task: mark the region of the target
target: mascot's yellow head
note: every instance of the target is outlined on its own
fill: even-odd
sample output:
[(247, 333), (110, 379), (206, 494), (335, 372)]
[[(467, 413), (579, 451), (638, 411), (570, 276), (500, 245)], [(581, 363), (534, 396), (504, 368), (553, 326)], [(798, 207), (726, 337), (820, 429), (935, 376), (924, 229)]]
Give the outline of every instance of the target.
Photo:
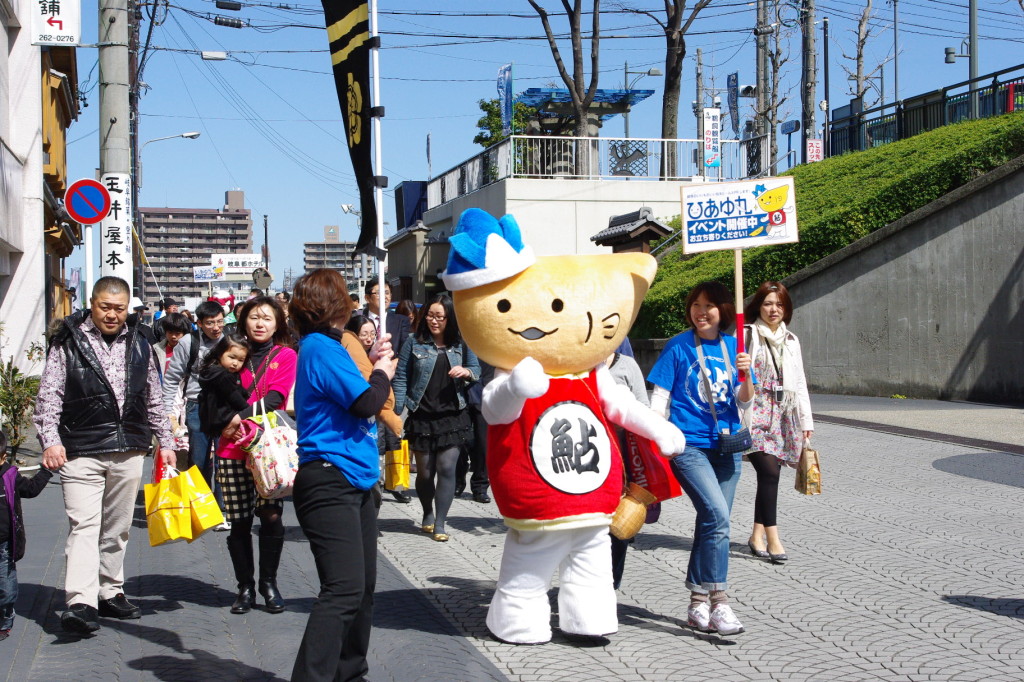
[(452, 294), (460, 328), (468, 345), (482, 360), (498, 368), (510, 370), (525, 357), (534, 357), (551, 376), (588, 371), (602, 362), (621, 344), (633, 322), (656, 271), (656, 261), (651, 255), (638, 253), (598, 255), (534, 257), (531, 249), (523, 244), (518, 226), (510, 215), (498, 220), (478, 208), (465, 211), (451, 240), (448, 267), (441, 277)]

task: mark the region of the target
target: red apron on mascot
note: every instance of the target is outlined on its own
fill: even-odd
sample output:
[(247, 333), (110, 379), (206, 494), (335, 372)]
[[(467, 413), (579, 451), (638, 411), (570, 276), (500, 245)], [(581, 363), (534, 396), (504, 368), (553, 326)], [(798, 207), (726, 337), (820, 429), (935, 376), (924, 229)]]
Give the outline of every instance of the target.
[(500, 512), (510, 527), (524, 529), (554, 527), (604, 525), (615, 510), (622, 495), (623, 463), (616, 440), (603, 417), (597, 390), (596, 371), (582, 377), (551, 378), (546, 395), (525, 402), (520, 418), (509, 424), (493, 424), (488, 427), (488, 467), (491, 473), (492, 491)]

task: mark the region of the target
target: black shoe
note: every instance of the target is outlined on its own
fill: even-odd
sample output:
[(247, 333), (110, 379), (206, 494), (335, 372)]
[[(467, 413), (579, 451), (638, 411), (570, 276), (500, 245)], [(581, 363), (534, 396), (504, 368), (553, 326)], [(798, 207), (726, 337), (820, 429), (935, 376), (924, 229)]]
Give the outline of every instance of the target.
[(491, 503), (491, 498), (484, 492), (479, 493), (473, 493), (473, 501), (484, 504)]
[(788, 561), (788, 556), (786, 553), (776, 554), (768, 553), (770, 563), (775, 564), (781, 564)]
[(276, 584), (276, 580), (265, 580), (261, 579), (259, 582), (258, 592), (264, 597), (266, 604), (265, 608), (268, 613), (282, 613), (285, 609), (285, 605), (281, 594)]
[(61, 625), (63, 630), (67, 632), (82, 634), (86, 634), (98, 630), (100, 626), (97, 619), (97, 611), (94, 607), (84, 604), (79, 603), (73, 605), (61, 615)]
[(399, 503), (406, 504), (411, 502), (411, 497), (403, 492), (395, 490), (391, 490), (393, 491), (388, 491), (393, 497), (395, 501)]
[(752, 542), (748, 540), (748, 547), (752, 555), (759, 558), (767, 558), (770, 556), (766, 550), (762, 550), (755, 548)]
[(253, 585), (247, 585), (240, 588), (236, 598), (230, 609), (231, 614), (244, 614), (252, 610), (256, 597)]
[(129, 602), (123, 593), (119, 593), (112, 599), (99, 600), (98, 615), (104, 617), (115, 618), (123, 620), (133, 619), (137, 619), (141, 617), (141, 608)]

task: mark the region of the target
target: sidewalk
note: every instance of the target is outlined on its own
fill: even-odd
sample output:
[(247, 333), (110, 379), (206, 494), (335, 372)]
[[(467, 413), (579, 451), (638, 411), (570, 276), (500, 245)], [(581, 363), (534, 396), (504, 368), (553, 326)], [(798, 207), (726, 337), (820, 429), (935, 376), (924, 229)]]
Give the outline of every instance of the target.
[[(776, 567), (751, 557), (745, 547), (752, 513), (754, 478), (749, 468), (740, 480), (733, 516), (729, 595), (748, 632), (729, 640), (685, 629), (687, 594), (683, 584), (692, 534), (693, 508), (684, 498), (665, 503), (660, 523), (644, 527), (630, 551), (619, 599), (620, 630), (604, 646), (582, 647), (557, 634), (550, 645), (516, 648), (489, 639), (484, 620), (500, 562), (504, 530), (495, 507), (456, 499), (450, 518), (451, 542), (437, 544), (418, 531), (419, 505), (385, 501), (380, 514), (381, 541), (369, 680), (790, 680), (1024, 680), (1024, 458), (1009, 452), (942, 441), (978, 437), (974, 424), (991, 423), (993, 436), (1019, 445), (1021, 410), (949, 403), (813, 396), (817, 422), (815, 444), (823, 456), (825, 494), (810, 499), (792, 492), (792, 473), (783, 473), (778, 523), (791, 561)], [(22, 589), (12, 638), (0, 643), (0, 679), (259, 680), (287, 679), (318, 584), (312, 558), (290, 506), (286, 510), (287, 542), (279, 579), (289, 610), (276, 616), (259, 610), (242, 617), (227, 613), (235, 591), (223, 535), (210, 533), (191, 545), (148, 547), (140, 498), (126, 565), (127, 593), (144, 607), (141, 621), (108, 621), (95, 637), (80, 640), (60, 632), (66, 527), (59, 486), (52, 483), (38, 499), (24, 502), (29, 539), (27, 556), (18, 566)], [(830, 417), (923, 430), (938, 424), (941, 438), (926, 440), (829, 422)]]

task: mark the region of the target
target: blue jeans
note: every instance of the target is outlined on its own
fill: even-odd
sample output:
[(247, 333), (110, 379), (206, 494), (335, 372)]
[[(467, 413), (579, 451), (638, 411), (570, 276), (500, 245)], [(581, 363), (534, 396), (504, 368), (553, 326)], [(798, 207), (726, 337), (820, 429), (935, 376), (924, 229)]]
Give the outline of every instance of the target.
[(0, 546), (0, 630), (10, 630), (13, 626), (15, 613), (14, 609), (18, 594), (18, 584), (15, 563), (11, 559), (9, 542), (5, 541)]
[(682, 453), (672, 459), (672, 469), (682, 488), (693, 504), (697, 513), (694, 535), (687, 573), (686, 585), (692, 592), (703, 593), (727, 589), (727, 582), (731, 507), (741, 471), (741, 453), (720, 453), (718, 449), (700, 448), (687, 446)]

